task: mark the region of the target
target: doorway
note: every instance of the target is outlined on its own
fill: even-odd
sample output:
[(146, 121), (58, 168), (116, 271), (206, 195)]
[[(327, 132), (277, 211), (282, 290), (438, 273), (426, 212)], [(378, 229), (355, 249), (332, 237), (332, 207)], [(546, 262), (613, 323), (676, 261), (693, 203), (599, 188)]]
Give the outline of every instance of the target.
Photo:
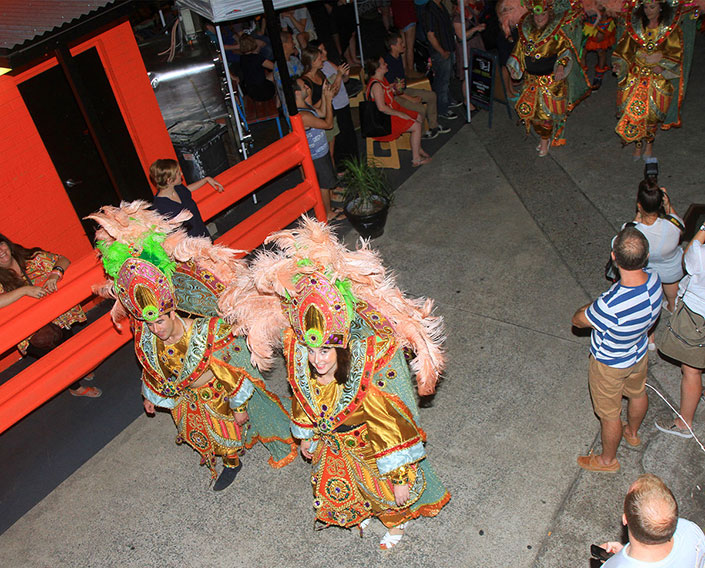
[[(18, 88), (68, 196), (88, 238), (92, 241), (95, 227), (93, 222), (83, 218), (105, 205), (118, 205), (121, 200), (152, 199), (152, 193), (96, 48), (92, 48), (72, 58), (71, 64), (84, 88), (80, 92), (85, 93), (84, 100), (78, 101), (62, 68), (58, 65), (20, 84)], [(88, 116), (93, 116), (98, 124), (90, 128), (80, 108), (89, 109)], [(102, 157), (94, 140), (97, 135), (103, 151)]]

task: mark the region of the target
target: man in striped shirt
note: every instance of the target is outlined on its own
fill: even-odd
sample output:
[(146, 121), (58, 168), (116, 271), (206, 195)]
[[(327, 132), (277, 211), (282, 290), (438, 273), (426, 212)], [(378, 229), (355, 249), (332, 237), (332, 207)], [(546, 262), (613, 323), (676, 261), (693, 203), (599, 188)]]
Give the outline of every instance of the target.
[[(648, 242), (642, 233), (633, 227), (626, 227), (614, 239), (611, 254), (620, 271), (621, 279), (592, 303), (582, 307), (573, 315), (572, 323), (578, 328), (592, 327), (589, 370), (589, 384), (594, 410), (600, 420), (601, 428), (602, 453), (578, 457), (578, 466), (590, 471), (617, 472), (621, 466), (615, 457), (622, 435), (632, 447), (641, 443), (637, 433), (648, 408), (648, 400), (645, 390), (647, 363), (648, 332), (659, 317), (662, 299), (661, 283), (657, 274), (644, 271), (648, 258)], [(623, 424), (620, 417), (622, 396), (628, 397), (627, 422)]]

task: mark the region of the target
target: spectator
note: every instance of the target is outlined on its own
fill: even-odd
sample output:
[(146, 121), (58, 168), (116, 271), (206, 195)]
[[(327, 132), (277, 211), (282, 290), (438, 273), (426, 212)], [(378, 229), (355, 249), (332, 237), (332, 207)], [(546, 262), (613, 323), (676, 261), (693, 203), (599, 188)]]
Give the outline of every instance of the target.
[[(665, 298), (664, 306), (669, 312), (673, 312), (679, 282), (683, 276), (682, 261), (683, 252), (679, 244), (681, 236), (681, 227), (684, 227), (683, 221), (677, 214), (671, 203), (665, 188), (659, 188), (657, 183), (644, 180), (639, 185), (637, 197), (635, 227), (643, 233), (649, 242), (649, 259), (647, 268), (656, 272), (661, 280)], [(656, 350), (652, 332), (649, 336), (649, 350)]]
[(367, 99), (375, 102), (379, 111), (391, 116), (391, 134), (375, 139), (379, 141), (390, 141), (395, 140), (405, 132), (411, 132), (412, 166), (416, 167), (431, 162), (431, 157), (421, 148), (421, 134), (422, 126), (417, 112), (402, 108), (394, 99), (393, 90), (385, 78), (388, 68), (383, 56), (376, 59), (370, 59), (366, 61), (365, 71), (370, 78), (367, 88)]
[(183, 184), (183, 180), (178, 163), (172, 159), (158, 159), (150, 167), (150, 179), (158, 191), (153, 201), (153, 209), (161, 214), (171, 218), (175, 216), (185, 209), (191, 213), (192, 217), (183, 223), (188, 235), (194, 237), (211, 237), (207, 229), (191, 193), (208, 183), (219, 192), (224, 192), (224, 187), (212, 178), (208, 176), (187, 186)]
[[(479, 23), (479, 13), (475, 12), (472, 5), (468, 3), (465, 6), (465, 23), (467, 51), (466, 52), (468, 65), (470, 65), (471, 55), (471, 49), (475, 49), (486, 50), (481, 35), (487, 26), (483, 23)], [(455, 51), (456, 63), (456, 75), (461, 81), (461, 87), (463, 99), (465, 99), (466, 93), (462, 38), (463, 28), (460, 15), (460, 5), (457, 0), (452, 0), (455, 7), (453, 19), (453, 26), (456, 39), (456, 47)], [(476, 108), (470, 102), (470, 110), (475, 112)]]
[(452, 55), (455, 50), (455, 38), (451, 18), (441, 0), (429, 0), (425, 8), (424, 28), (429, 45), (429, 49), (434, 77), (432, 87), (437, 96), (438, 112), (439, 118), (446, 120), (455, 120), (458, 116), (450, 108), (462, 104), (451, 100), (449, 91), (452, 65)]
[(282, 28), (287, 28), (291, 29), (295, 41), (298, 45), (301, 51), (307, 46), (309, 41), (318, 38), (310, 14), (306, 7), (301, 7), (296, 9), (285, 10), (280, 13), (280, 21)]
[[(403, 68), (406, 76), (410, 78), (418, 78), (423, 76), (414, 69), (414, 52), (413, 48), (416, 36), (416, 24), (417, 20), (416, 11), (414, 4), (408, 0), (391, 0), (392, 13), (393, 17), (394, 25), (399, 31), (403, 39), (404, 44), (409, 47), (402, 52)], [(389, 52), (389, 47), (387, 44), (387, 49)]]
[[(286, 59), (289, 76), (292, 80), (297, 77), (301, 76), (304, 72), (304, 68), (297, 54), (297, 50), (294, 42), (292, 33), (287, 30), (281, 30), (280, 37), (284, 53)], [(282, 108), (288, 116), (288, 110), (285, 103), (285, 98), (281, 81), (281, 77), (279, 71), (278, 66), (275, 62), (273, 74), (278, 95)]]
[(385, 47), (384, 43), (387, 31), (389, 27), (389, 0), (357, 0), (357, 5), (365, 60), (372, 58), (376, 59), (385, 53)]
[(307, 139), (317, 176), (328, 221), (342, 220), (344, 216), (342, 209), (333, 210), (330, 205), (331, 197), (331, 191), (340, 191), (336, 174), (331, 161), (329, 147), (325, 134), (325, 130), (331, 129), (333, 124), (332, 101), (332, 92), (328, 83), (324, 82), (322, 89), (322, 110), (320, 114), (312, 105), (312, 89), (304, 79), (298, 78), (293, 83), (295, 99), (306, 133)]
[(334, 116), (338, 123), (340, 132), (336, 139), (335, 146), (331, 148), (331, 153), (334, 159), (334, 163), (340, 164), (345, 159), (358, 157), (358, 150), (357, 137), (350, 107), (348, 95), (344, 82), (347, 78), (349, 71), (349, 67), (346, 62), (338, 66), (329, 61), (325, 45), (315, 40), (310, 45), (317, 45), (322, 58), (322, 72), (331, 83), (334, 96), (332, 101)]
[[(304, 73), (302, 77), (307, 83), (311, 89), (312, 95), (311, 103), (320, 115), (322, 111), (322, 88), (324, 83), (327, 83), (326, 75), (322, 72), (323, 60), (322, 54), (319, 50), (317, 45), (310, 45), (303, 49), (301, 54), (304, 67)], [(329, 145), (329, 151), (331, 160), (335, 169), (334, 152), (335, 140), (340, 132), (338, 124), (337, 117), (333, 113), (333, 127), (324, 131)], [(340, 92), (341, 81), (330, 83), (333, 98)]]
[[(577, 457), (578, 465), (584, 469), (597, 472), (617, 472), (621, 466), (615, 456), (623, 434), (629, 445), (640, 446), (638, 430), (648, 409), (648, 400), (645, 390), (647, 366), (647, 334), (660, 315), (662, 296), (660, 279), (657, 274), (643, 271), (648, 261), (649, 246), (646, 237), (634, 227), (627, 227), (621, 231), (613, 241), (612, 258), (619, 268), (621, 279), (592, 303), (579, 308), (572, 318), (573, 325), (580, 328), (592, 328), (589, 369), (589, 384), (594, 410), (600, 420), (601, 430), (602, 453)], [(621, 422), (622, 396), (628, 397), (627, 424)]]
[(450, 129), (438, 123), (437, 102), (437, 97), (435, 92), (424, 89), (411, 89), (406, 87), (405, 69), (402, 63), (403, 54), (408, 50), (404, 38), (399, 32), (393, 31), (387, 36), (387, 52), (384, 57), (388, 68), (385, 78), (394, 90), (396, 102), (406, 109), (417, 112), (420, 116), (422, 127), (426, 118), (429, 128), (423, 135), (423, 139), (434, 139), (441, 133), (450, 133)]
[[(13, 242), (8, 238), (0, 234), (0, 308), (7, 306), (26, 296), (37, 299), (43, 298), (57, 290), (58, 285), (70, 263), (66, 257), (45, 251), (37, 247), (29, 249)], [(73, 324), (86, 321), (86, 317), (81, 307), (77, 305), (40, 329), (27, 339), (23, 340), (17, 347), (21, 353), (37, 359), (46, 354), (72, 336), (71, 328)], [(94, 398), (100, 397), (102, 393), (99, 388), (83, 386), (79, 380), (69, 387), (70, 395)], [(92, 380), (94, 375), (90, 373), (84, 380)]]
[(258, 47), (256, 40), (248, 34), (242, 34), (240, 38), (240, 48), (241, 52), (240, 63), (244, 91), (251, 98), (256, 101), (265, 102), (271, 100), (275, 95), (275, 86), (273, 82), (268, 79), (268, 74), (274, 69), (274, 63), (263, 56)]
[(702, 393), (702, 371), (705, 367), (705, 332), (705, 256), (705, 225), (701, 226), (686, 250), (683, 258), (687, 276), (681, 280), (678, 303), (658, 349), (665, 355), (681, 363), (682, 380), (681, 385), (680, 417), (670, 423), (657, 422), (656, 427), (662, 432), (686, 438), (692, 438), (691, 430), (696, 409)]
[(354, 5), (352, 0), (338, 0), (337, 4), (334, 9), (334, 17), (340, 40), (341, 47), (343, 51), (343, 56), (350, 66), (359, 65), (361, 62), (357, 54), (356, 29)]
[(705, 561), (705, 534), (695, 523), (678, 517), (678, 505), (672, 493), (660, 478), (652, 474), (643, 474), (630, 487), (625, 498), (622, 523), (627, 527), (629, 538), (627, 545), (616, 542), (607, 542), (601, 546), (615, 555), (606, 561), (602, 568), (681, 568), (702, 566)]

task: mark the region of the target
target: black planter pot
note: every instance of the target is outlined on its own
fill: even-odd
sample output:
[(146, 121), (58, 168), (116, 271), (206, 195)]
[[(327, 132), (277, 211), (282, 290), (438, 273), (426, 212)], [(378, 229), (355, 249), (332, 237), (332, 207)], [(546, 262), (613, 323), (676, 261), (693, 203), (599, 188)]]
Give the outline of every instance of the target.
[(389, 201), (383, 197), (379, 197), (379, 208), (370, 213), (360, 214), (355, 211), (357, 200), (353, 199), (345, 204), (344, 209), (345, 214), (355, 230), (364, 238), (377, 238), (383, 234), (389, 208)]

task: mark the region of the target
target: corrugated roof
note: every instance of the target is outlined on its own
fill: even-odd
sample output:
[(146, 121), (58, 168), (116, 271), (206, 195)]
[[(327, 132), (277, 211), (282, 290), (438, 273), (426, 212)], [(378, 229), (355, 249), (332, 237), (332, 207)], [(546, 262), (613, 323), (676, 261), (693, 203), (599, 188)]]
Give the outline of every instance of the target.
[(77, 23), (81, 18), (99, 11), (108, 6), (119, 3), (125, 0), (0, 0), (0, 49), (10, 50), (67, 27), (72, 23)]

